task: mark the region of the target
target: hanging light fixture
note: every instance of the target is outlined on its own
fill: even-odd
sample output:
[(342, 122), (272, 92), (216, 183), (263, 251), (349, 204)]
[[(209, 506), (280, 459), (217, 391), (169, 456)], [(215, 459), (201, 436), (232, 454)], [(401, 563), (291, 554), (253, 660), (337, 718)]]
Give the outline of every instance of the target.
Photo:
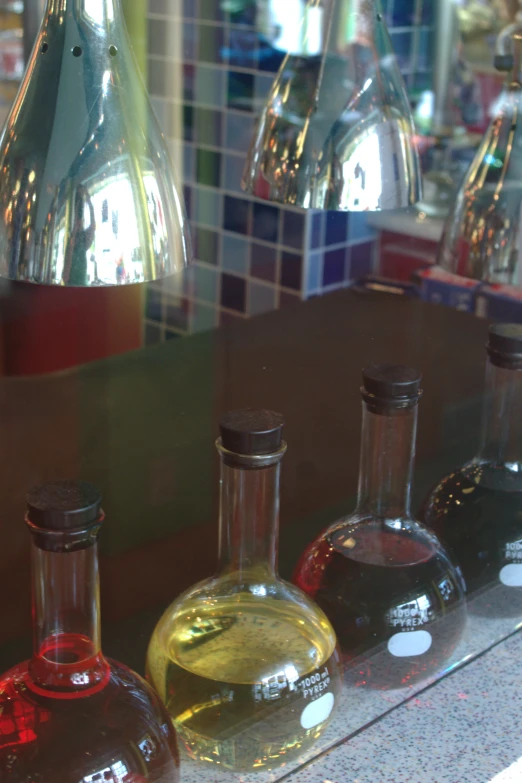
[(517, 284), (520, 280), (522, 244), (521, 240), (522, 190), (522, 24), (516, 23), (506, 28), (498, 37), (495, 64), (499, 71), (508, 71), (508, 80), (493, 107), (492, 119), (456, 196), (455, 202), (447, 218), (439, 251), (438, 262), (441, 266), (459, 275), (492, 283)]
[(307, 208), (356, 211), (393, 209), (414, 204), (420, 197), (420, 166), (414, 142), (414, 126), (405, 86), (396, 61), (379, 0), (307, 0), (301, 5), (300, 40), (283, 62), (261, 114), (248, 156), (242, 183), (244, 189), (253, 195), (277, 202)]
[(156, 122), (128, 38), (119, 0), (48, 0), (43, 20), (23, 81), (0, 140), (0, 275), (12, 279), (44, 284), (72, 286), (96, 286), (144, 282), (181, 272), (190, 257), (190, 243), (186, 216), (165, 143)]

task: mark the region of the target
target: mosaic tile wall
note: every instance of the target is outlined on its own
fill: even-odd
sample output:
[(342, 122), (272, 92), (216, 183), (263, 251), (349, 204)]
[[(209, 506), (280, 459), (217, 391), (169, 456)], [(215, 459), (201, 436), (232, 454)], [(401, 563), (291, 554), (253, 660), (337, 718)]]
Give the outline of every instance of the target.
[[(374, 234), (362, 213), (303, 212), (289, 207), (279, 207), (244, 195), (240, 188), (240, 179), (257, 112), (261, 107), (284, 56), (263, 37), (256, 20), (256, 3), (251, 0), (149, 0), (149, 42), (148, 83), (153, 105), (182, 173), (186, 203), (192, 230), (196, 263), (187, 272), (181, 297), (169, 290), (169, 282), (151, 284), (147, 290), (145, 326), (147, 344), (207, 329), (296, 303), (304, 298), (347, 285), (373, 270), (377, 248)], [(434, 0), (387, 0), (383, 5), (398, 60), (410, 90), (414, 93), (430, 85), (432, 14)], [(281, 5), (289, 0), (264, 0)]]

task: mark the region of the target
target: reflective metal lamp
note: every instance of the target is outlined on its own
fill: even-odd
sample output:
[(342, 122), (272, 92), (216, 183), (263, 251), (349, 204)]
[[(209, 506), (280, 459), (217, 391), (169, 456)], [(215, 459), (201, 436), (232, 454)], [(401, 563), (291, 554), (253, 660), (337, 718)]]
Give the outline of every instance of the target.
[(261, 114), (248, 156), (242, 184), (246, 191), (259, 197), (304, 208), (356, 211), (394, 209), (414, 204), (419, 198), (421, 185), (420, 166), (414, 142), (414, 126), (405, 86), (395, 58), (379, 0), (307, 0), (300, 5), (301, 11), (299, 40), (283, 62)]
[(499, 37), (495, 62), (497, 69), (509, 71), (508, 79), (500, 96), (493, 107), (492, 119), (458, 192), (454, 204), (446, 221), (437, 263), (454, 273), (491, 283), (520, 284), (522, 268), (522, 85), (522, 25), (514, 24), (505, 29)]
[(15, 280), (66, 286), (98, 286), (145, 282), (181, 272), (190, 257), (190, 242), (184, 209), (165, 143), (155, 119), (127, 35), (119, 0), (48, 0), (43, 20), (23, 81), (0, 140), (0, 275)]

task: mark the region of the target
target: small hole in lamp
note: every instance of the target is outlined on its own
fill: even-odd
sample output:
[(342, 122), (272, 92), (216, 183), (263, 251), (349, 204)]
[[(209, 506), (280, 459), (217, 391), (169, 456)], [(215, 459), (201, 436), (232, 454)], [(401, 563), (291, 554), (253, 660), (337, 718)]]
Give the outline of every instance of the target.
[(41, 53), (43, 54), (47, 53), (49, 47), (47, 43), (43, 43), (41, 47)]
[(382, 21), (382, 15), (381, 13), (377, 13), (376, 18), (378, 22)]
[(112, 57), (114, 57), (117, 55), (118, 51), (117, 47), (113, 45), (111, 45), (109, 49), (109, 52)]
[(82, 54), (82, 49), (80, 46), (76, 46), (72, 49), (72, 53), (74, 57), (80, 57)]

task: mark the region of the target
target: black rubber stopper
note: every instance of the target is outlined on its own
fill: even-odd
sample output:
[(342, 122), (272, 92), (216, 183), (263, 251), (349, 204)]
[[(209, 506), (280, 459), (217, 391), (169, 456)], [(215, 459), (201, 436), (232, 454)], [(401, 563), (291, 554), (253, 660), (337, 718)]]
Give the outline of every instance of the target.
[(281, 449), (283, 442), (284, 419), (281, 414), (267, 410), (258, 410), (246, 408), (229, 412), (223, 415), (220, 421), (221, 442), (223, 447), (228, 451), (245, 456), (264, 455), (275, 453)]
[(522, 367), (522, 324), (492, 324), (489, 329), (489, 337), (487, 348), (490, 359), (495, 364), (503, 367), (517, 369)]
[(86, 548), (95, 543), (104, 517), (101, 508), (102, 497), (98, 489), (90, 483), (66, 480), (50, 483), (32, 488), (27, 495), (27, 511), (26, 520), (29, 528), (34, 537), (35, 544), (42, 549), (55, 552), (68, 552)]
[(422, 374), (415, 369), (407, 366), (394, 364), (384, 364), (380, 365), (370, 365), (363, 370), (363, 385), (362, 392), (364, 400), (375, 409), (386, 410), (397, 408), (407, 408), (417, 403), (422, 393), (420, 388)]

